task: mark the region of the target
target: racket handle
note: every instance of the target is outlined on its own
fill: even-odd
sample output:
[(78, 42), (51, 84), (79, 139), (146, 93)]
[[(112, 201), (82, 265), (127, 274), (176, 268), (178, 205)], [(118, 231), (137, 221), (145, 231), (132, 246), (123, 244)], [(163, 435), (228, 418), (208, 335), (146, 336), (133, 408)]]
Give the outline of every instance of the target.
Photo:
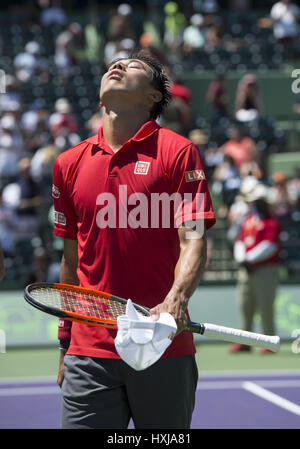
[(277, 352), (280, 346), (280, 337), (276, 335), (272, 336), (236, 329), (211, 324), (207, 323), (203, 323), (204, 329), (203, 335), (208, 337), (217, 338), (229, 342), (243, 344), (251, 346), (256, 346), (268, 349), (274, 352)]
[(195, 333), (203, 335), (205, 331), (205, 327), (203, 324), (190, 321), (189, 321), (184, 331), (189, 332)]
[(188, 322), (187, 326), (184, 331), (186, 331), (203, 335), (204, 336), (234, 343), (238, 343), (247, 345), (252, 346), (256, 346), (264, 348), (269, 349), (274, 352), (277, 352), (280, 346), (280, 337), (276, 335), (272, 336), (250, 332), (239, 329), (236, 329), (212, 324), (208, 323), (202, 323)]

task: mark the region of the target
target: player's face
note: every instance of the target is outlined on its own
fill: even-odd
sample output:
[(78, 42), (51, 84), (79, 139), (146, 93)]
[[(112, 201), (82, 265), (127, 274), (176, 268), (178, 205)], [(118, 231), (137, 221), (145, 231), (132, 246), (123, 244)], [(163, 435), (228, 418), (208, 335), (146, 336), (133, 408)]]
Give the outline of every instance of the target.
[(111, 65), (103, 76), (101, 81), (100, 92), (100, 98), (101, 102), (104, 106), (108, 106), (111, 100), (122, 102), (129, 102), (133, 106), (137, 104), (144, 104), (149, 108), (154, 101), (160, 101), (161, 95), (151, 84), (152, 76), (150, 67), (145, 63), (139, 60), (133, 59), (123, 59)]

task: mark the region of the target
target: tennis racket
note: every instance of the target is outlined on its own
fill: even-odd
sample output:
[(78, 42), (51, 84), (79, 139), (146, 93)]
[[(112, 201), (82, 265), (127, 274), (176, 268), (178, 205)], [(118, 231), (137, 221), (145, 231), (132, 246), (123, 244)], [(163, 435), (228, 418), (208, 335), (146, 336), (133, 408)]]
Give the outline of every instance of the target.
[[(52, 284), (48, 283), (35, 283), (29, 285), (25, 288), (24, 295), (25, 300), (32, 306), (44, 312), (57, 317), (90, 325), (105, 327), (111, 329), (117, 329), (117, 317), (126, 314), (126, 308), (127, 300), (108, 293), (98, 291), (77, 286), (57, 283)], [(185, 331), (203, 335), (204, 336), (230, 342), (262, 347), (275, 352), (279, 349), (280, 339), (278, 336), (270, 336), (207, 323), (196, 323), (189, 320)], [(134, 304), (135, 309), (143, 316), (149, 316), (149, 308)]]

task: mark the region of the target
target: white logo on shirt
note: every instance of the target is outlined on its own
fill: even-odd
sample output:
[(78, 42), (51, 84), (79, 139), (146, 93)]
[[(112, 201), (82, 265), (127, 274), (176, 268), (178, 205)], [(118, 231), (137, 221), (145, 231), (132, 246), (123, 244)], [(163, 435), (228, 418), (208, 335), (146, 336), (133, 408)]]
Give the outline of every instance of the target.
[(150, 166), (150, 162), (141, 161), (137, 161), (135, 165), (134, 174), (147, 175)]
[(60, 197), (60, 193), (58, 188), (53, 184), (52, 187), (52, 195), (54, 198), (58, 198)]
[(55, 211), (54, 223), (55, 222), (57, 224), (65, 226), (66, 224), (66, 218), (64, 214), (60, 212)]

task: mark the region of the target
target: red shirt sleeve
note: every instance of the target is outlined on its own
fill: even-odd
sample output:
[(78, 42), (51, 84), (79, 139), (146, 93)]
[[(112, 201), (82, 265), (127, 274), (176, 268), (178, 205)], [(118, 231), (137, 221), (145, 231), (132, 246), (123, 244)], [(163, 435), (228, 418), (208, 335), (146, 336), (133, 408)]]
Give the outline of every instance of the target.
[(198, 149), (194, 144), (190, 144), (189, 146), (183, 149), (176, 155), (175, 160), (169, 162), (168, 174), (172, 192), (178, 194), (178, 202), (176, 205), (175, 218), (176, 226), (178, 227), (187, 221), (204, 219), (206, 222), (206, 229), (211, 228), (216, 222), (211, 198), (208, 187), (206, 175), (203, 162)]
[(58, 159), (55, 163), (53, 171), (53, 180), (52, 193), (54, 208), (55, 218), (54, 233), (56, 236), (73, 240), (77, 240), (77, 218), (72, 199), (71, 195), (68, 188), (68, 182), (64, 178)]

